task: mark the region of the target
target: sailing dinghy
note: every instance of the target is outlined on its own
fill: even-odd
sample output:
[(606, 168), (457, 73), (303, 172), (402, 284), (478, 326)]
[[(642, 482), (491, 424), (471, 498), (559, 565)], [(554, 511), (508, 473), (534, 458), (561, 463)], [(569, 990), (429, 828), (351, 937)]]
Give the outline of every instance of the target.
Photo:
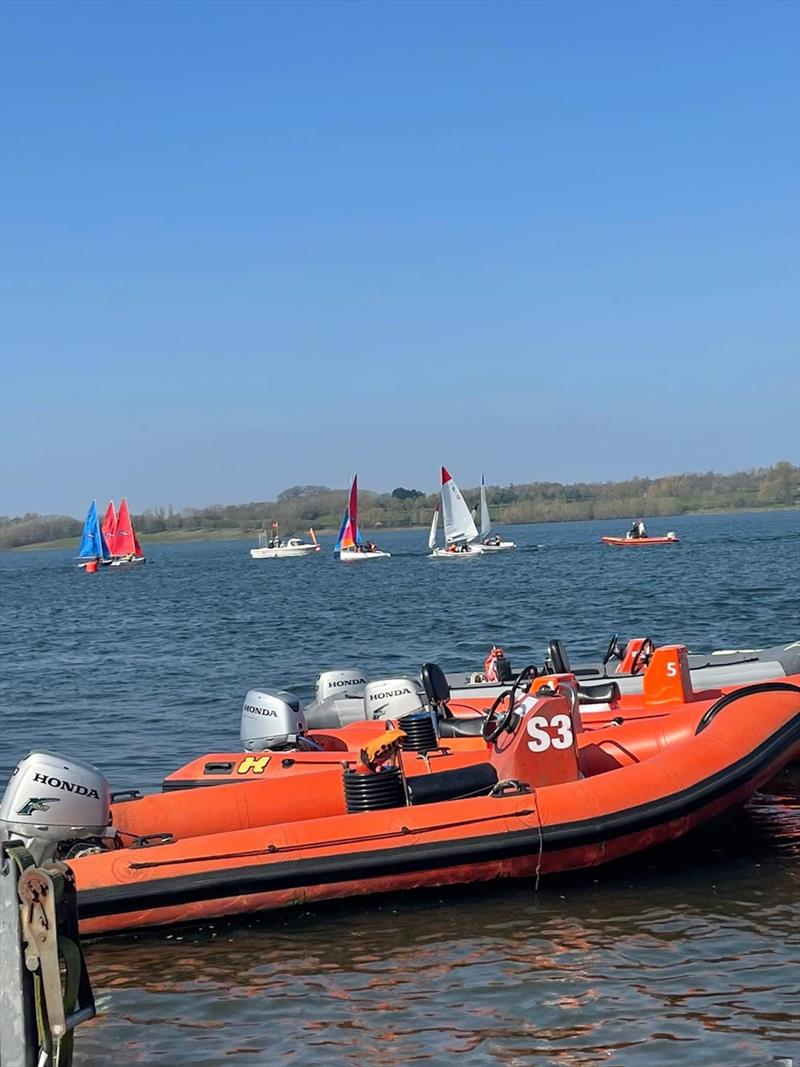
[(340, 561), (351, 562), (382, 558), (390, 558), (390, 553), (379, 550), (376, 545), (364, 539), (358, 525), (358, 500), (357, 475), (355, 475), (352, 482), (347, 506), (344, 515), (338, 539), (334, 549), (334, 553), (338, 552)]
[(111, 563), (112, 553), (101, 528), (97, 511), (96, 501), (94, 499), (90, 504), (82, 533), (78, 556), (79, 566), (95, 572), (100, 564), (105, 565)]
[(124, 497), (121, 502), (114, 529), (109, 546), (112, 558), (110, 566), (119, 567), (140, 564), (145, 562), (145, 558), (133, 526), (128, 507), (127, 501)]
[[(110, 546), (114, 539), (117, 523), (117, 516), (113, 500), (109, 502), (101, 524), (101, 530), (106, 543)], [(112, 562), (109, 558), (108, 563)]]
[(445, 539), (445, 547), (436, 548), (436, 528), (438, 524), (439, 507), (435, 510), (429, 537), (429, 547), (431, 551), (431, 558), (470, 558), (482, 554), (484, 550), (482, 545), (473, 543), (478, 539), (478, 531), (469, 509), (452, 477), (445, 467), (441, 467), (441, 509)]
[(486, 496), (484, 477), (482, 474), (480, 490), (480, 543), (485, 551), (496, 551), (512, 549), (516, 547), (515, 542), (501, 540), (500, 536), (491, 534), (491, 523)]

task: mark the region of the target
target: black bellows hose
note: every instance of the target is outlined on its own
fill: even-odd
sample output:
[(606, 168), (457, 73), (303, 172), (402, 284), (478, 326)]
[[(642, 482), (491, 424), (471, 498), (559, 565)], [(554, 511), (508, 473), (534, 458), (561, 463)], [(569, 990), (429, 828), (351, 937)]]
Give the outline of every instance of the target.
[(348, 813), (365, 812), (407, 806), (401, 771), (398, 767), (370, 774), (363, 774), (347, 769), (343, 771), (343, 780), (346, 808)]

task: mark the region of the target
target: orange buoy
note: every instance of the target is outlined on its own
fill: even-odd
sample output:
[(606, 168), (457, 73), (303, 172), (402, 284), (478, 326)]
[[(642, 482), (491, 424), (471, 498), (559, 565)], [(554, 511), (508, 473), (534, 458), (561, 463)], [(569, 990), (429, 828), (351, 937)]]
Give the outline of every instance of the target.
[(96, 560), (91, 560), (86, 563), (85, 567), (86, 573), (94, 573), (98, 571), (98, 564)]

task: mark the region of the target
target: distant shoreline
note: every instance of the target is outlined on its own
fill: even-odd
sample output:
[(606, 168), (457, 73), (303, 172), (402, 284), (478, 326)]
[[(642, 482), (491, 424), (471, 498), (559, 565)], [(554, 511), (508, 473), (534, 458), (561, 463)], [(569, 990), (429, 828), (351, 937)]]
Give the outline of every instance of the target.
[[(186, 543), (228, 540), (246, 540), (257, 542), (259, 531), (245, 531), (237, 526), (212, 530), (180, 530), (138, 535), (141, 543), (158, 544)], [(731, 508), (712, 508), (686, 512), (678, 516), (654, 516), (649, 522), (654, 522), (669, 518), (680, 519), (691, 516), (731, 514), (744, 514), (783, 511), (800, 511), (800, 505), (768, 505), (763, 507)], [(55, 550), (73, 547), (77, 550), (81, 538), (74, 537), (4, 549), (0, 551), (16, 553), (38, 550)], [(558, 525), (574, 522), (601, 522), (630, 521), (631, 515), (597, 519), (537, 520), (528, 522), (508, 523), (495, 522), (492, 527), (539, 525)], [(370, 529), (370, 535), (378, 540), (382, 533), (429, 529), (427, 524), (410, 524), (401, 526), (383, 526)], [(320, 535), (336, 534), (337, 530), (332, 527), (316, 529)]]

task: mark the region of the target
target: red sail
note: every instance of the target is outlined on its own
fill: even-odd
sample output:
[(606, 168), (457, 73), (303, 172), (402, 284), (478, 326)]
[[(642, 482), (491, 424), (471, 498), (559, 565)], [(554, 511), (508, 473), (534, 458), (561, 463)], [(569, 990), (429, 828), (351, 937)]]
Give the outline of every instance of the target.
[(115, 555), (115, 549), (114, 545), (115, 541), (117, 524), (117, 518), (113, 501), (110, 501), (106, 510), (101, 526), (101, 530), (111, 555)]
[(133, 528), (126, 499), (122, 499), (120, 506), (112, 551), (115, 556), (124, 556), (128, 555), (139, 556), (143, 555), (141, 548)]
[(349, 507), (350, 521), (353, 532), (357, 540), (358, 522), (358, 502), (357, 479), (357, 475), (355, 475), (351, 486), (349, 501)]

